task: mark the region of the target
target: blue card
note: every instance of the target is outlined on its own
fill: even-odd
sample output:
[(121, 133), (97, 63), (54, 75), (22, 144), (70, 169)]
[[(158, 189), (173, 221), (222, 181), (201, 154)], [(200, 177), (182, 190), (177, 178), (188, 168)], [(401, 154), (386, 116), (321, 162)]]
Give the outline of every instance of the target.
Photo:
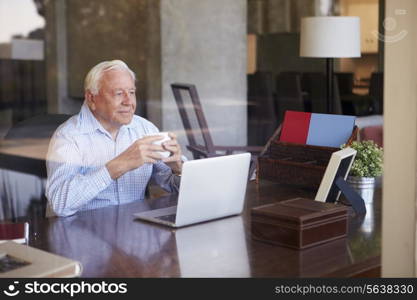
[(311, 145), (333, 147), (339, 148), (341, 145), (346, 143), (351, 136), (355, 121), (355, 116), (336, 115), (330, 114), (321, 114), (313, 113), (311, 116), (309, 131), (306, 144)]

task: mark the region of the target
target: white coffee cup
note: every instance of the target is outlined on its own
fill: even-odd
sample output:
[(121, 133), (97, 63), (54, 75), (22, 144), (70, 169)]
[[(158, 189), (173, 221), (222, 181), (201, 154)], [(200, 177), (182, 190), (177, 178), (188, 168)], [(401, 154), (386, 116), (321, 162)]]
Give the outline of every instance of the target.
[[(158, 132), (156, 133), (146, 134), (146, 136), (163, 136), (163, 139), (157, 140), (153, 142), (153, 144), (158, 145), (160, 145), (165, 142), (171, 139), (168, 134), (168, 132)], [(164, 158), (170, 157), (171, 153), (170, 151), (158, 151), (159, 154)]]

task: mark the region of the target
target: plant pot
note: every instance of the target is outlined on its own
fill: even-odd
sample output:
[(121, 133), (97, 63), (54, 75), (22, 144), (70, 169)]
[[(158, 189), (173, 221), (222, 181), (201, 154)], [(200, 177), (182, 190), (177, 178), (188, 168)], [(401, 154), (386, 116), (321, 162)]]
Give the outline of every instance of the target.
[(347, 182), (354, 188), (363, 189), (373, 188), (372, 189), (375, 187), (375, 181), (376, 183), (375, 177), (366, 177), (352, 176), (348, 176), (347, 178)]
[(363, 199), (366, 205), (371, 203), (373, 202), (373, 198), (376, 180), (375, 177), (366, 177), (348, 176), (347, 178), (347, 182), (349, 183), (352, 188), (354, 188)]

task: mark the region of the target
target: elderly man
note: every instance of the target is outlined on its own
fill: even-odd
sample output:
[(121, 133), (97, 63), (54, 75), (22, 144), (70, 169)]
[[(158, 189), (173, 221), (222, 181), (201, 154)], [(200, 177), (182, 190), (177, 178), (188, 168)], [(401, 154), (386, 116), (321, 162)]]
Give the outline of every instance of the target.
[[(117, 60), (101, 62), (91, 69), (85, 78), (85, 100), (79, 113), (72, 117), (58, 128), (51, 139), (47, 157), (47, 167), (48, 175), (46, 187), (46, 195), (48, 199), (47, 215), (67, 216), (83, 210), (125, 203), (143, 199), (147, 184), (151, 179), (169, 192), (178, 191), (182, 166), (181, 150), (174, 133), (168, 133), (172, 139), (160, 145), (152, 143), (163, 138), (157, 135), (159, 131), (151, 122), (134, 114), (136, 107), (135, 75), (124, 62)], [(170, 151), (171, 155), (167, 159), (161, 156), (158, 151)]]

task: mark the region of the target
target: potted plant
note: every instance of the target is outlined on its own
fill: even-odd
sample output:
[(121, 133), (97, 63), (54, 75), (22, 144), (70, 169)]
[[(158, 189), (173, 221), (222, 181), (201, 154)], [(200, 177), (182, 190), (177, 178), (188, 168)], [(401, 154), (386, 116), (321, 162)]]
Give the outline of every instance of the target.
[[(374, 187), (375, 183), (375, 178), (381, 176), (383, 171), (383, 149), (381, 148), (371, 140), (366, 140), (364, 141), (355, 141), (348, 147), (355, 149), (357, 152), (355, 159), (348, 176), (348, 182), (355, 187), (360, 188), (367, 188)], [(342, 145), (342, 148), (347, 147), (346, 145)]]

